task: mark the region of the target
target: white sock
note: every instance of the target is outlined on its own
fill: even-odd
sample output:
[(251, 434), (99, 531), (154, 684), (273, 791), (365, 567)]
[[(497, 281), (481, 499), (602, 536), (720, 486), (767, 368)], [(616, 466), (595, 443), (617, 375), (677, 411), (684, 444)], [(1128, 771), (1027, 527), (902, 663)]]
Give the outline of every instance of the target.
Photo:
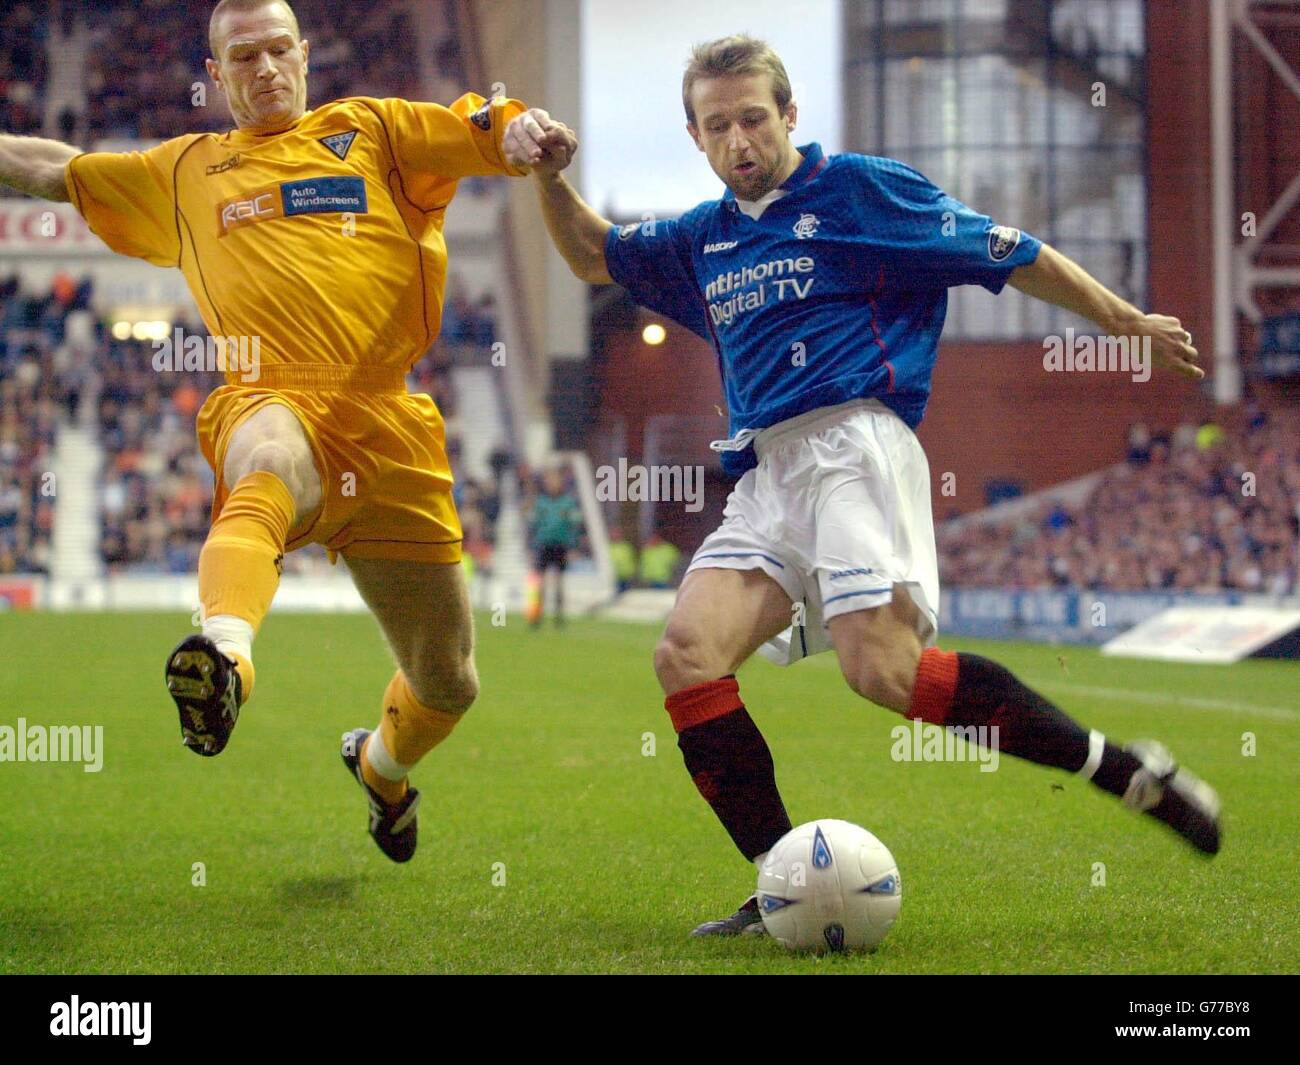
[(203, 620), (202, 633), (214, 642), (219, 650), (226, 654), (238, 654), (251, 663), (252, 659), (251, 646), (254, 634), (252, 625), (244, 619), (229, 615), (216, 615)]
[(366, 760), (372, 769), (382, 778), (398, 783), (407, 777), (411, 768), (396, 761), (387, 748), (380, 731), (375, 729), (366, 743), (365, 750)]
[(1105, 746), (1105, 736), (1097, 730), (1093, 729), (1089, 735), (1089, 752), (1086, 762), (1076, 774), (1083, 778), (1090, 780), (1101, 763)]

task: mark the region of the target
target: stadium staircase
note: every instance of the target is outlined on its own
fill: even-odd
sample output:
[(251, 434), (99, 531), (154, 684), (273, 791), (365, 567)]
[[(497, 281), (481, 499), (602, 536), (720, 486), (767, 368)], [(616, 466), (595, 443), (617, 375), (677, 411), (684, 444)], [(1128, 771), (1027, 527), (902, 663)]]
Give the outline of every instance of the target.
[[(507, 445), (508, 437), (501, 395), (500, 370), (493, 367), (467, 366), (452, 368), (452, 378), (458, 406), (458, 423), (462, 449), (460, 467), (466, 476), (482, 483), (490, 483), (492, 475), (490, 460), (493, 452)], [(499, 486), (500, 495), (491, 579), (480, 584), (481, 598), (475, 605), (486, 610), (503, 603), (510, 612), (522, 609), (529, 568), (526, 538), (517, 481), (513, 471), (506, 471)]]
[(66, 109), (82, 115), (85, 110), (85, 73), (89, 35), (83, 20), (77, 18), (72, 34), (63, 35), (57, 19), (51, 20), (50, 31), (46, 50), (48, 75), (43, 120), (45, 136), (57, 139), (64, 139), (59, 124), (59, 117)]
[(73, 585), (92, 580), (102, 575), (99, 548), (99, 473), (102, 462), (102, 451), (94, 431), (82, 426), (65, 423), (61, 428), (56, 441), (52, 464), (57, 502), (52, 533), (50, 570), (53, 580)]

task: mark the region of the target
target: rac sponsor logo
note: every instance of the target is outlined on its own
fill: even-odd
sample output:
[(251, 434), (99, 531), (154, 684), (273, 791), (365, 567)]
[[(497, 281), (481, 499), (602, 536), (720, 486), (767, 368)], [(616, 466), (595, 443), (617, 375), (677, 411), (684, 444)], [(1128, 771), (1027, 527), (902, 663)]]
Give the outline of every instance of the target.
[(219, 236), (225, 236), (233, 230), (248, 225), (284, 216), (278, 188), (256, 192), (248, 195), (227, 200), (217, 205)]
[(328, 176), (283, 183), (228, 199), (217, 204), (219, 236), (224, 237), (235, 229), (273, 219), (306, 214), (342, 213), (368, 214), (367, 198), (364, 179), (357, 176)]

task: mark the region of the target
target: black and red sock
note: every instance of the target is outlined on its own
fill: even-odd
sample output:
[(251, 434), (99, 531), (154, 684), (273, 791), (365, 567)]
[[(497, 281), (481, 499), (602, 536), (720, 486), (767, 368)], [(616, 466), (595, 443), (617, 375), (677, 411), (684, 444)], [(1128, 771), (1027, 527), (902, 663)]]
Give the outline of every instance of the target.
[(1122, 797), (1140, 763), (1132, 754), (1106, 741), (1099, 732), (1086, 730), (1048, 700), (1025, 686), (1000, 664), (977, 655), (926, 649), (921, 656), (908, 717), (951, 728), (996, 726), (998, 751), (1040, 764), (1052, 766), (1083, 775), (1105, 791)]
[(665, 705), (678, 735), (678, 744), (693, 782), (747, 860), (752, 860), (769, 850), (792, 827), (775, 782), (773, 761), (766, 742), (741, 701), (734, 675), (688, 687), (667, 697)]

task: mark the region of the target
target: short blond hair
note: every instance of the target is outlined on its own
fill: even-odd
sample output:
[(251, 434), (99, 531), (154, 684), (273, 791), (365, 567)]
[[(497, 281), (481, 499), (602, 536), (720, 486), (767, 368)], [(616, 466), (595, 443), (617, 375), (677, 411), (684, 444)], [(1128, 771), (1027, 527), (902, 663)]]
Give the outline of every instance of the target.
[(209, 48), (214, 59), (221, 59), (220, 44), (217, 35), (217, 26), (220, 16), (228, 12), (245, 13), (278, 4), (286, 9), (295, 38), (302, 39), (296, 15), (287, 0), (220, 0), (210, 15), (209, 26)]
[(745, 34), (738, 34), (697, 45), (693, 48), (683, 77), (682, 88), (683, 105), (689, 122), (694, 126), (696, 118), (691, 100), (691, 92), (696, 81), (706, 78), (759, 74), (766, 73), (771, 75), (775, 100), (780, 112), (784, 112), (793, 97), (791, 83), (782, 61), (773, 48), (765, 42)]

